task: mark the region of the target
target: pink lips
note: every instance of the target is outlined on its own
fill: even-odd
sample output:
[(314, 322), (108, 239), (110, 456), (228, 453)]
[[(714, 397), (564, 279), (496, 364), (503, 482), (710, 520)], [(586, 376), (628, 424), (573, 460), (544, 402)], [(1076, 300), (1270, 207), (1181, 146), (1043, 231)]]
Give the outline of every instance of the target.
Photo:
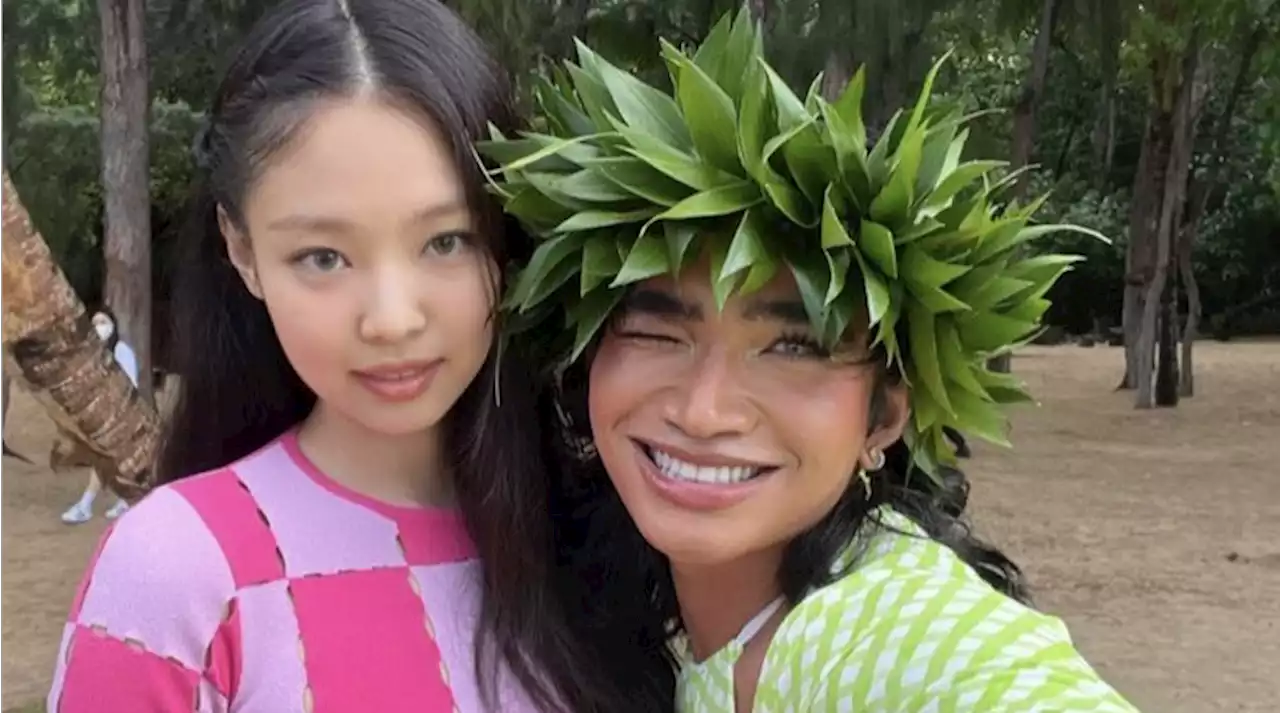
[(390, 402), (404, 402), (416, 399), (428, 390), (444, 360), (418, 361), (383, 365), (365, 370), (355, 371), (351, 373), (363, 387), (382, 400)]

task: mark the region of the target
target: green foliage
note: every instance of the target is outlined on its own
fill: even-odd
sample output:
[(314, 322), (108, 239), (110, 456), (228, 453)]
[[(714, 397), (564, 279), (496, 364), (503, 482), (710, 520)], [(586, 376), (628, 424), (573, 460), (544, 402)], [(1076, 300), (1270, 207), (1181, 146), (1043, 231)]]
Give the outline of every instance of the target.
[[(832, 345), (865, 322), (871, 338), (914, 386), (909, 442), (918, 465), (929, 474), (955, 457), (943, 438), (943, 426), (956, 427), (1002, 445), (1007, 442), (1000, 406), (1028, 398), (1014, 381), (985, 369), (987, 358), (1034, 336), (1049, 303), (1042, 297), (1078, 258), (1065, 255), (1033, 255), (1028, 244), (1062, 230), (1103, 237), (1077, 225), (1031, 225), (1039, 200), (1025, 205), (1001, 200), (1002, 182), (992, 180), (1000, 161), (963, 160), (968, 123), (957, 109), (929, 103), (940, 62), (925, 77), (920, 95), (868, 152), (863, 108), (866, 76), (860, 71), (831, 103), (812, 93), (801, 99), (764, 59), (759, 32), (745, 12), (717, 24), (692, 56), (662, 40), (672, 95), (647, 85), (580, 44), (577, 63), (566, 64), (574, 92), (543, 82), (539, 98), (552, 133), (507, 138), (496, 131), (476, 148), (498, 165), (490, 174), (496, 194), (543, 242), (507, 297), (506, 307), (518, 316), (557, 317), (562, 310), (576, 334), (563, 346), (566, 360), (577, 360), (630, 284), (677, 270), (692, 256), (709, 249), (713, 290), (722, 307), (729, 295), (757, 289), (784, 268), (794, 275), (815, 333)], [(619, 165), (630, 171), (622, 181), (611, 171)]]

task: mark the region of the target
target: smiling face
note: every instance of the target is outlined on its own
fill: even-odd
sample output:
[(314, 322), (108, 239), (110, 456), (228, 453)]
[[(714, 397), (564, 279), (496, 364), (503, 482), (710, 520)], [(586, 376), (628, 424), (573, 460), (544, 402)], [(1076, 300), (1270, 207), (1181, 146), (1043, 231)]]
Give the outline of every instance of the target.
[(619, 318), (604, 335), (590, 368), (589, 404), (591, 425), (598, 451), (622, 499), (647, 540), (678, 564), (721, 564), (764, 550), (780, 547), (827, 515), (844, 492), (859, 467), (873, 465), (872, 450), (885, 448), (900, 436), (907, 412), (905, 391), (891, 388), (892, 422), (873, 429), (868, 417), (876, 378), (863, 338), (854, 337), (830, 352), (817, 344), (793, 278), (782, 273), (757, 293), (732, 297), (718, 314), (705, 259), (675, 278), (664, 276), (639, 284), (625, 302)]
[(250, 291), (265, 302), (284, 352), (302, 380), (317, 394), (319, 405), (375, 433), (390, 435), (418, 432), (437, 424), (480, 370), (490, 348), (495, 267), (484, 248), (449, 148), (432, 125), (374, 97), (320, 102), (291, 144), (273, 159), (245, 197), (243, 231), (224, 214), (220, 216), (229, 253)]

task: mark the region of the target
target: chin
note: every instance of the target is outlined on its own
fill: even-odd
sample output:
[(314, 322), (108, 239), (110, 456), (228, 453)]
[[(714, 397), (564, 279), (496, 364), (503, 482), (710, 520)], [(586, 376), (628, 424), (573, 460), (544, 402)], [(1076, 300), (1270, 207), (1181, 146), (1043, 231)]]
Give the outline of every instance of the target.
[(750, 539), (743, 536), (742, 530), (722, 517), (710, 517), (701, 514), (675, 511), (669, 508), (663, 508), (666, 512), (636, 513), (633, 517), (642, 535), (648, 543), (674, 563), (698, 566), (710, 566), (728, 563), (747, 555), (752, 551)]

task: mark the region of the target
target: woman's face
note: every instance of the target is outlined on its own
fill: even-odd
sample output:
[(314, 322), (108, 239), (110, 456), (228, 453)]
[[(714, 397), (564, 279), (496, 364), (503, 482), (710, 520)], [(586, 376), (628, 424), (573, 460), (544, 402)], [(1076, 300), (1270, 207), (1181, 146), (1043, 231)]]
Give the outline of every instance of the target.
[(705, 259), (675, 277), (665, 276), (640, 283), (624, 303), (620, 318), (605, 334), (590, 369), (590, 421), (598, 452), (626, 507), (648, 541), (678, 564), (718, 564), (782, 545), (817, 522), (833, 508), (860, 467), (874, 464), (870, 451), (885, 448), (899, 437), (907, 415), (905, 391), (890, 389), (890, 423), (876, 426), (868, 421), (876, 375), (862, 337), (854, 336), (829, 353), (815, 339), (793, 278), (784, 271), (763, 289), (745, 297), (733, 296), (718, 314)]
[(433, 125), (373, 97), (319, 103), (292, 142), (272, 159), (246, 196), (243, 232), (224, 215), (219, 215), (230, 254), (250, 291), (265, 302), (284, 352), (303, 381), (317, 394), (321, 406), (380, 435), (419, 433), (440, 421), (479, 372), (490, 348), (495, 268), (476, 233), (477, 227), (450, 149)]
[(96, 312), (91, 319), (95, 332), (102, 341), (108, 341), (114, 333), (114, 324), (112, 318), (107, 314), (103, 312)]

